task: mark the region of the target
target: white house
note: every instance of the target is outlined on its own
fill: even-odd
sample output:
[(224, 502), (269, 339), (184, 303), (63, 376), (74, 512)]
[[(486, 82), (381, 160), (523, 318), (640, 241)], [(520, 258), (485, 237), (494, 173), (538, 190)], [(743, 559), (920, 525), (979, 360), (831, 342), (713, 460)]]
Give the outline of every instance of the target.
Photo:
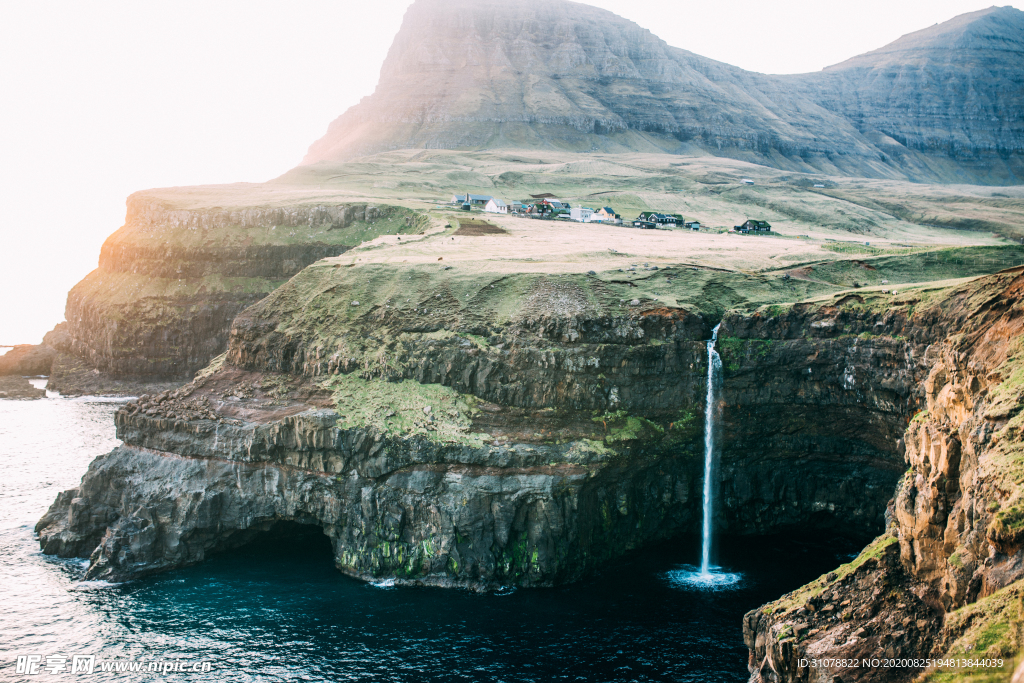
[(590, 221), (591, 217), (594, 213), (592, 209), (581, 207), (572, 207), (570, 210), (570, 219), (579, 222), (586, 222)]
[(749, 185), (753, 185), (754, 181), (750, 179), (743, 179), (742, 178), (741, 183)]
[(508, 206), (503, 200), (491, 197), (482, 210), (486, 212), (497, 213), (508, 214)]

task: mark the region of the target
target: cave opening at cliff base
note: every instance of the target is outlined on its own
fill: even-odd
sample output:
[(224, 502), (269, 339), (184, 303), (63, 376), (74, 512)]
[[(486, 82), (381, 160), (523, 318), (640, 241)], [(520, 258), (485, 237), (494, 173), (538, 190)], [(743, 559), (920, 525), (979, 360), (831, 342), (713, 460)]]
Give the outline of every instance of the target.
[(274, 562), (284, 560), (311, 564), (324, 562), (334, 566), (334, 554), (331, 540), (319, 524), (312, 522), (303, 522), (287, 519), (272, 519), (256, 523), (246, 529), (233, 532), (210, 552), (210, 556), (222, 556), (240, 559), (250, 562)]

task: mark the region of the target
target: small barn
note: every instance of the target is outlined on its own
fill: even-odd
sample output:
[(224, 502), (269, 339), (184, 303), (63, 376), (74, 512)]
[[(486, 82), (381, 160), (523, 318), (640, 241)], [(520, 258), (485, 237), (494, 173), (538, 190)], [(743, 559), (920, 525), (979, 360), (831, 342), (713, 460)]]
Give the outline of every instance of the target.
[(634, 228), (649, 229), (658, 229), (658, 224), (654, 221), (637, 219), (632, 224)]
[(690, 221), (684, 223), (684, 227), (688, 229), (695, 230), (695, 231), (700, 229), (701, 225), (698, 221)]

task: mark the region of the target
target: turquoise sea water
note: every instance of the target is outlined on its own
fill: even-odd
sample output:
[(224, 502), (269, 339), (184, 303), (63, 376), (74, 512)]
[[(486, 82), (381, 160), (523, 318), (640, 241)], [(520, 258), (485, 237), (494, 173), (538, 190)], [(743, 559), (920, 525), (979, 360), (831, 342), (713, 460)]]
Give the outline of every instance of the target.
[[(696, 589), (677, 578), (700, 559), (700, 538), (681, 538), (640, 553), (577, 585), (554, 589), (517, 590), (503, 595), (421, 588), (375, 587), (339, 574), (333, 566), (325, 536), (292, 539), (287, 545), (258, 543), (200, 565), (125, 584), (79, 583), (85, 563), (41, 555), (32, 528), (59, 491), (76, 485), (92, 458), (114, 447), (113, 403), (54, 397), (37, 401), (0, 400), (0, 567), (0, 680), (163, 681), (538, 681), (746, 681), (746, 649), (741, 638), (742, 613), (836, 566), (856, 547), (840, 539), (817, 539), (813, 544), (778, 538), (722, 539), (718, 560), (726, 570), (741, 572), (743, 579), (731, 589), (713, 592)], [(95, 671), (91, 674), (17, 674), (18, 655), (62, 656), (94, 655), (97, 661), (209, 662), (209, 673), (120, 673)]]

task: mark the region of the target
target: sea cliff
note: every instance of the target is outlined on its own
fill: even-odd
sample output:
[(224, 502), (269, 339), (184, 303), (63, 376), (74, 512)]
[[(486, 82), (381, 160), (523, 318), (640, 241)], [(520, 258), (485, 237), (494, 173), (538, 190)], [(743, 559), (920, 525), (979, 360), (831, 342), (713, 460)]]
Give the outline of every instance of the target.
[[(39, 526), (44, 550), (62, 555), (91, 555), (90, 577), (120, 579), (196, 562), (285, 520), (319, 525), (332, 540), (339, 569), (360, 577), (479, 588), (510, 584), (551, 585), (577, 579), (603, 562), (649, 542), (698, 528), (702, 452), (700, 437), (709, 320), (690, 310), (593, 302), (603, 283), (598, 277), (555, 278), (526, 275), (461, 283), (467, 290), (419, 288), (422, 298), (391, 312), (392, 293), (363, 282), (378, 293), (353, 302), (353, 286), (367, 274), (353, 275), (326, 262), (311, 268), (234, 321), (228, 353), (184, 388), (129, 404), (116, 415), (122, 447), (94, 462), (78, 490), (64, 493)], [(726, 316), (720, 344), (726, 372), (720, 528), (732, 534), (819, 529), (870, 536), (885, 530), (886, 507), (903, 470), (902, 430), (924, 401), (932, 346), (954, 321), (937, 318), (926, 326), (899, 307), (869, 314), (858, 309), (865, 297), (894, 302), (878, 292), (821, 303)], [(393, 284), (424, 273), (391, 273)]]
[(149, 385), (161, 389), (185, 382), (225, 349), (232, 319), (242, 310), (256, 302), (308, 265), (326, 256), (336, 256), (380, 233), (412, 232), (423, 228), (408, 210), (390, 206), (339, 202), (224, 209), (218, 207), (181, 209), (151, 193), (138, 193), (129, 198), (125, 225), (103, 242), (98, 267), (69, 292), (65, 314), (66, 322), (49, 343), (58, 350), (51, 372), (51, 388), (65, 393), (132, 393)]
[[(910, 419), (894, 443), (905, 468), (889, 504), (884, 531), (856, 560), (745, 616), (744, 635), (750, 651), (751, 681), (907, 680), (926, 666), (901, 666), (895, 670), (838, 665), (841, 660), (956, 658), (1004, 660), (1008, 678), (1014, 656), (1022, 646), (1021, 580), (1024, 576), (1020, 508), (1021, 394), (1024, 269), (1019, 268), (947, 290), (925, 291), (884, 312), (867, 300), (847, 304), (853, 314), (837, 320), (831, 329), (874, 340), (880, 333), (894, 328), (906, 336), (906, 368), (913, 371), (914, 385), (903, 414)], [(769, 322), (737, 329), (746, 338), (739, 346), (749, 352), (761, 343), (750, 338), (786, 339), (787, 329)], [(858, 367), (850, 366), (850, 385), (866, 396), (877, 389), (860, 377)], [(891, 383), (902, 384), (900, 374), (886, 373)], [(943, 675), (963, 676), (971, 672), (955, 669)], [(824, 666), (809, 662), (828, 659)]]

